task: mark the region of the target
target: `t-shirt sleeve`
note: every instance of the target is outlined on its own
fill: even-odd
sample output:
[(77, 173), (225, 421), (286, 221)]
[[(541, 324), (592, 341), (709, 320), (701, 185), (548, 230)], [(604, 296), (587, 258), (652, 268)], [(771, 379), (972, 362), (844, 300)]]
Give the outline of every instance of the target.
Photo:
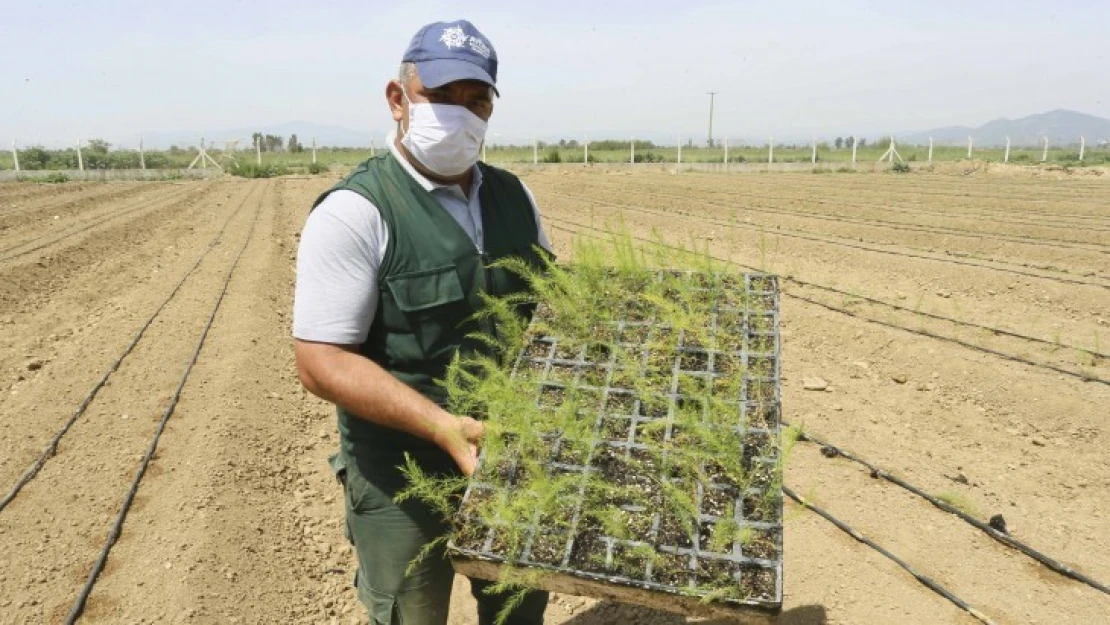
[(533, 194), (524, 182), (520, 182), (531, 204), (533, 209), (538, 229), (538, 241), (539, 245), (550, 252), (555, 253), (543, 225), (537, 203)]
[(361, 344), (366, 340), (379, 300), (378, 274), (388, 241), (388, 232), (377, 208), (364, 197), (352, 191), (340, 190), (330, 194), (311, 213), (302, 232), (297, 255), (297, 270), (293, 314), (293, 337), (302, 340), (347, 345)]

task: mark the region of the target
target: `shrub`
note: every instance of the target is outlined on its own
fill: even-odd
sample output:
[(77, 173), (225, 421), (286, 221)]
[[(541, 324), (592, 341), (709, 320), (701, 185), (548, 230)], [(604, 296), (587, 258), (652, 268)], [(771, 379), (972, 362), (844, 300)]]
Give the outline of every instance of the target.
[(234, 164), (225, 171), (232, 175), (247, 178), (268, 178), (290, 174), (289, 171), (284, 165), (270, 164), (259, 165), (251, 163), (244, 163), (240, 164)]
[(61, 172), (52, 172), (45, 176), (36, 180), (45, 183), (64, 183), (70, 180), (68, 176)]
[(904, 162), (896, 162), (891, 166), (891, 171), (895, 173), (908, 173), (912, 170), (909, 164)]
[(543, 157), (542, 162), (547, 163), (561, 163), (562, 161), (561, 155), (559, 149), (552, 147)]
[(329, 171), (329, 167), (325, 164), (317, 162), (318, 163), (311, 163), (308, 167), (308, 173), (314, 175), (318, 175)]

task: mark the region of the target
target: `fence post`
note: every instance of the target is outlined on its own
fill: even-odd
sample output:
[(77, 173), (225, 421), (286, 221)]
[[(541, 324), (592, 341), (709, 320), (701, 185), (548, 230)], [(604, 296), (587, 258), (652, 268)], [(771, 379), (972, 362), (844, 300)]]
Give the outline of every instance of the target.
[(140, 137), (139, 147), (140, 163), (140, 168), (144, 170), (146, 169), (143, 139)]
[(536, 165), (538, 164), (538, 139), (534, 138), (533, 143), (533, 164)]
[(635, 146), (634, 144), (635, 140), (632, 136), (630, 143), (630, 164), (635, 164)]
[(769, 137), (768, 146), (769, 150), (768, 151), (768, 164), (773, 164), (773, 147), (774, 149), (773, 141), (773, 137)]
[(728, 139), (727, 135), (724, 139), (724, 156), (723, 158), (726, 170), (728, 169), (729, 160), (728, 155), (729, 148)]
[(973, 149), (973, 141), (971, 136), (969, 134), (968, 139), (968, 146), (967, 157), (970, 161), (972, 159)]
[(853, 167), (857, 161), (858, 138), (854, 136), (852, 138), (852, 161)]
[(84, 170), (82, 154), (81, 149), (81, 140), (77, 140), (76, 147), (78, 163), (79, 170), (83, 171)]
[(18, 153), (16, 145), (16, 140), (12, 139), (12, 147), (11, 149), (13, 157), (14, 167), (15, 171), (20, 171), (20, 166), (18, 158)]
[(682, 160), (682, 150), (681, 135), (677, 139), (677, 164), (681, 164)]
[(929, 140), (928, 162), (932, 165), (933, 160), (934, 142), (934, 138), (930, 135)]
[(483, 163), (488, 162), (487, 157), (487, 152), (486, 145), (485, 141), (483, 141), (482, 146), (482, 157), (481, 159)]
[(588, 164), (588, 136), (584, 138), (584, 164)]
[(372, 135), (370, 138), (370, 147), (371, 157), (374, 157), (375, 155), (374, 139)]
[(1004, 158), (1004, 162), (1008, 164), (1009, 160), (1011, 147), (1011, 140), (1008, 135), (1006, 138), (1006, 144)]
[(317, 152), (315, 139), (313, 136), (312, 141), (312, 164), (317, 164)]
[(1046, 135), (1044, 138), (1044, 143), (1042, 157), (1041, 162), (1047, 162), (1047, 153), (1049, 144), (1049, 140)]
[(1081, 163), (1084, 159), (1085, 147), (1085, 137), (1081, 135), (1081, 141), (1079, 155), (1079, 160)]
[(255, 138), (256, 158), (256, 163), (260, 168), (261, 164), (261, 142), (260, 138)]
[(812, 152), (811, 163), (816, 165), (817, 159), (817, 144), (816, 137), (812, 137)]

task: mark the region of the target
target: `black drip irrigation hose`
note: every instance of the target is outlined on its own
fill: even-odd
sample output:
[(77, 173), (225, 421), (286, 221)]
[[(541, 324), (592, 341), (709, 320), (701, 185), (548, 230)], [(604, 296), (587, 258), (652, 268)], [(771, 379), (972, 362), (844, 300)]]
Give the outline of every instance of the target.
[(917, 310), (865, 296), (856, 294), (836, 288), (800, 280), (796, 278), (787, 276), (784, 279), (804, 287), (810, 287), (842, 295), (893, 309), (976, 329), (988, 331), (992, 333), (1046, 345), (1058, 349), (1070, 349), (1087, 353), (1100, 358), (1110, 359), (1110, 354), (1094, 350), (1090, 350), (1067, 344), (1055, 342), (994, 327), (959, 320), (932, 313)]
[(824, 510), (820, 508), (793, 492), (790, 488), (783, 486), (783, 493), (804, 507), (811, 510), (860, 542), (870, 547), (895, 563), (909, 573), (921, 583), (982, 622), (988, 625), (994, 625), (994, 621), (930, 578), (920, 573), (908, 564), (887, 550)]
[[(84, 226), (56, 236), (50, 234), (44, 235), (16, 245), (0, 250), (0, 254), (6, 254), (14, 250), (48, 239), (36, 246), (16, 252), (7, 256), (0, 257), (0, 261), (5, 261), (24, 256), (61, 241), (88, 231), (95, 227), (118, 218), (147, 209), (151, 209), (151, 213), (159, 207), (151, 208), (150, 203), (139, 200), (136, 207), (108, 214), (99, 219), (86, 224), (77, 224)], [(189, 195), (189, 191), (185, 190), (158, 201), (168, 203), (163, 208), (171, 206), (179, 200)]]
[[(799, 239), (876, 253), (972, 267), (993, 271), (1012, 274), (1064, 283), (1110, 289), (1110, 285), (1056, 276), (1050, 276), (1017, 269), (999, 267), (962, 260), (884, 249), (843, 241), (838, 241), (801, 233), (795, 230), (788, 230), (727, 222), (679, 210), (661, 211), (639, 206), (606, 201), (555, 192), (564, 197), (631, 211), (663, 216), (678, 214), (691, 217), (710, 224), (737, 229), (751, 230), (776, 236)], [(1087, 250), (1102, 253), (1110, 253), (1099, 250)]]
[(1110, 381), (1081, 372), (1077, 372), (1050, 364), (1036, 361), (967, 342), (956, 338), (948, 337), (925, 330), (909, 328), (892, 323), (859, 315), (849, 310), (795, 294), (789, 294), (787, 296), (819, 306), (828, 310), (888, 327), (911, 333), (957, 344), (970, 349), (999, 357), (1004, 359), (1050, 370), (1088, 382), (1110, 386)]
[[(955, 507), (929, 494), (921, 489), (842, 449), (803, 431), (799, 436), (799, 440), (807, 441), (820, 446), (823, 455), (830, 458), (840, 456), (866, 467), (870, 472), (871, 477), (884, 479), (924, 499), (938, 508), (955, 515), (964, 521), (986, 533), (996, 540), (1030, 557), (1058, 573), (1087, 585), (1110, 596), (1110, 588), (1058, 561), (1032, 548), (1008, 534), (971, 516)], [(790, 426), (786, 421), (782, 421), (782, 426)]]
[[(1032, 360), (924, 330), (918, 330), (860, 315), (852, 311), (799, 295), (782, 291), (784, 296), (816, 305), (854, 318), (942, 341), (954, 343), (961, 346), (1009, 360), (1032, 366), (1046, 369), (1088, 382), (1092, 382), (1110, 386), (1110, 381), (1083, 373), (1076, 372), (1053, 365)], [(549, 221), (567, 223), (579, 228), (596, 231), (603, 231), (598, 228), (563, 219), (548, 217)], [(552, 228), (567, 232), (596, 238), (600, 236), (552, 224)], [(745, 269), (756, 269), (724, 258), (711, 256), (712, 259)], [(638, 241), (662, 245), (671, 249), (681, 249), (674, 246), (640, 237), (632, 237)], [(793, 282), (824, 289), (828, 287), (798, 281), (791, 278)], [(938, 316), (939, 318), (960, 323), (958, 321)]]
[(49, 458), (55, 456), (60, 441), (75, 423), (83, 414), (113, 373), (117, 370), (123, 361), (133, 350), (142, 338), (147, 330), (162, 311), (177, 294), (184, 284), (216, 246), (230, 222), (242, 209), (246, 202), (246, 197), (237, 209), (231, 214), (194, 264), (182, 277), (158, 307), (140, 328), (131, 341), (94, 386), (74, 412), (49, 442), (46, 447), (0, 502), (0, 511), (4, 510), (7, 506), (30, 481), (37, 475)]
[(223, 286), (182, 377), (162, 416), (151, 441), (141, 461), (110, 532), (95, 564), (65, 621), (65, 625), (73, 625), (80, 617), (99, 575), (104, 569), (110, 551), (120, 536), (125, 519), (136, 495), (141, 481), (157, 448), (159, 440), (169, 419), (172, 415), (191, 372), (198, 359), (207, 337), (226, 294), (235, 271), (252, 238), (254, 230), (264, 206), (260, 203), (244, 242), (230, 268), (225, 279)]

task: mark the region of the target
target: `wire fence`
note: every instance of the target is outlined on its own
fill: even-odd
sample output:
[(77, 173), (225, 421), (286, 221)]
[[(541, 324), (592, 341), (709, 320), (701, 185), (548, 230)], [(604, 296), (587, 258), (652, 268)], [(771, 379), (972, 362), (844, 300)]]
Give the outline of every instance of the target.
[[(967, 146), (893, 144), (890, 138), (871, 143), (849, 137), (833, 142), (751, 144), (718, 140), (711, 145), (678, 144), (662, 145), (642, 140), (559, 141), (553, 142), (534, 141), (529, 145), (506, 145), (493, 142), (482, 149), (482, 161), (496, 165), (565, 163), (756, 164), (791, 164), (835, 167), (884, 161), (918, 163), (977, 161), (1034, 165), (1098, 166), (1110, 164), (1110, 146), (1103, 142), (1088, 146), (1084, 138), (1047, 142), (1039, 146), (975, 146), (970, 139)], [(382, 143), (361, 148), (339, 147), (306, 147), (298, 143), (294, 149), (254, 146), (243, 149), (198, 146), (174, 147), (165, 150), (113, 149), (104, 141), (92, 140), (89, 144), (50, 150), (35, 146), (21, 147), (15, 144), (0, 153), (0, 170), (27, 171), (67, 171), (132, 169), (213, 169), (240, 166), (300, 168), (339, 168), (353, 166), (383, 151)]]

